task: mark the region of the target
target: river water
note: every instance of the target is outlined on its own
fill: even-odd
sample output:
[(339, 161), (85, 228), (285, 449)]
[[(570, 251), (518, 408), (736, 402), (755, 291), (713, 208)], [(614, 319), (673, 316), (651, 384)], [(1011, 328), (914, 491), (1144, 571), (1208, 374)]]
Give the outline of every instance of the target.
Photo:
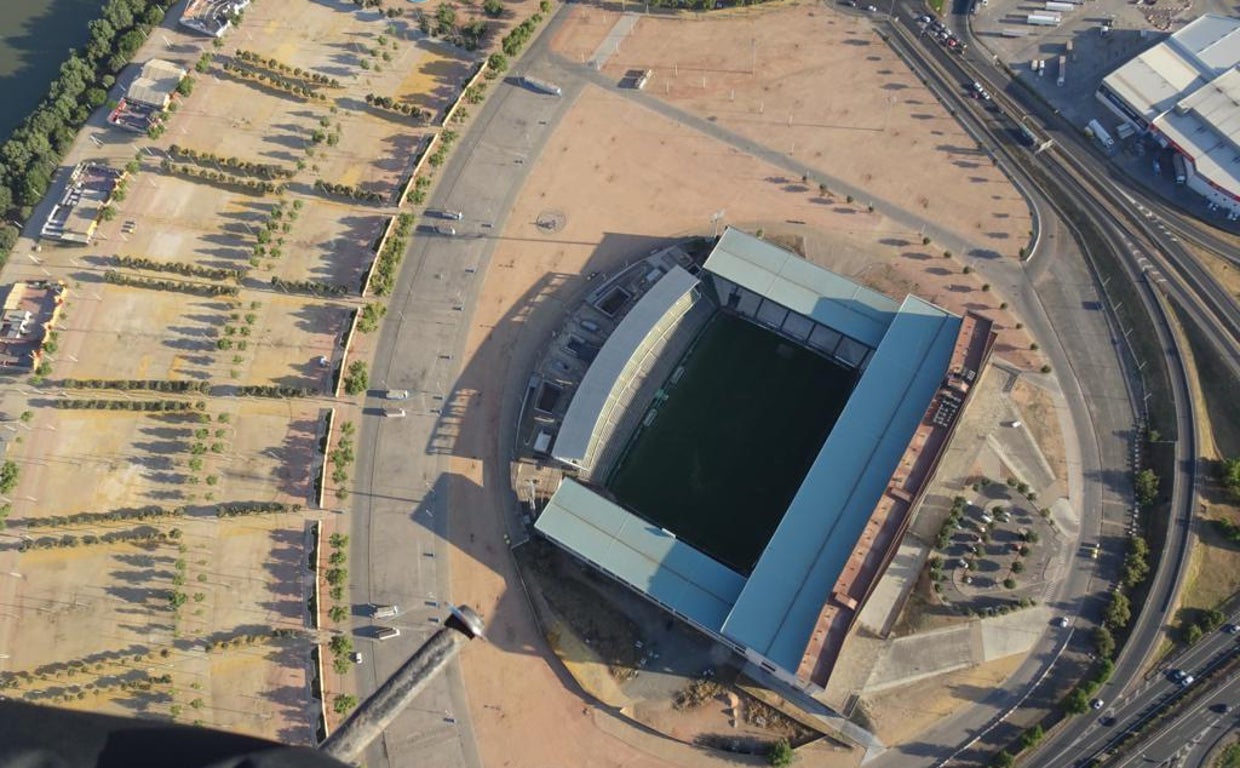
[(81, 46), (89, 39), (87, 23), (97, 17), (106, 0), (0, 0), (0, 95), (0, 140), (4, 139), (40, 101), (70, 49)]

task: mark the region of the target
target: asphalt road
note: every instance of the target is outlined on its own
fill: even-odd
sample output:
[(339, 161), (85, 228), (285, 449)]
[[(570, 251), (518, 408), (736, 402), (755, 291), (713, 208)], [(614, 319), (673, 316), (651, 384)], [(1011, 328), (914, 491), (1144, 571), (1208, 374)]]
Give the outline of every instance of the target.
[[(1159, 570), (1152, 576), (1150, 596), (1135, 624), (1128, 643), (1120, 657), (1111, 686), (1118, 691), (1137, 675), (1165, 622), (1172, 598), (1178, 589), (1186, 559), (1196, 452), (1191, 407), (1183, 368), (1175, 348), (1177, 343), (1163, 316), (1163, 304), (1131, 254), (1125, 231), (1116, 223), (1123, 219), (1102, 208), (1087, 192), (1071, 182), (1071, 174), (1045, 159), (1031, 161), (1024, 149), (996, 135), (976, 101), (962, 98), (961, 84), (974, 79), (972, 72), (961, 71), (959, 57), (948, 54), (931, 41), (908, 46), (911, 57), (921, 60), (926, 77), (937, 84), (941, 97), (954, 105), (965, 122), (988, 135), (987, 145), (997, 148), (1000, 161), (1006, 160), (1009, 171), (1024, 179), (1025, 185), (1036, 189), (1038, 185), (1022, 170), (1029, 162), (1039, 162), (1049, 175), (1051, 186), (1040, 192), (1046, 213), (1069, 205), (1087, 213), (1101, 229), (1107, 247), (1117, 253), (1154, 321), (1171, 376), (1181, 440), (1176, 445), (1176, 476), (1171, 507), (1173, 513)], [(1130, 461), (1127, 457), (1103, 464), (1110, 486), (1127, 501), (1130, 489)], [(1070, 743), (1081, 727), (1073, 720), (1052, 739)], [(958, 761), (985, 761), (984, 751), (974, 748), (952, 755)], [(1026, 684), (1019, 672), (1006, 687), (1014, 693)], [(940, 726), (928, 741), (941, 744), (950, 733)], [(1090, 371), (1086, 368), (1074, 372), (1084, 388), (1090, 385)], [(1122, 550), (1124, 535), (1122, 528), (1111, 539), (1114, 548)], [(1050, 660), (1039, 647), (1030, 663), (1040, 660), (1044, 667)], [(1077, 641), (1082, 650), (1088, 650), (1088, 632), (1081, 632)], [(907, 6), (900, 10), (905, 19), (913, 19), (916, 9)], [(1057, 314), (1056, 327), (1067, 329), (1075, 327)], [(1065, 594), (1073, 595), (1079, 583), (1070, 579)], [(991, 750), (1003, 744), (1005, 739), (997, 739)], [(905, 36), (897, 35), (895, 42), (898, 47)], [(1043, 257), (1035, 254), (1034, 265)], [(1064, 261), (1055, 266), (1056, 275)]]
[[(1107, 702), (1103, 709), (1080, 717), (1087, 725), (1075, 742), (1055, 751), (1044, 750), (1029, 764), (1051, 766), (1082, 765), (1105, 750), (1114, 748), (1126, 734), (1148, 722), (1152, 716), (1183, 696), (1194, 696), (1185, 708), (1169, 721), (1154, 726), (1138, 745), (1123, 749), (1120, 758), (1109, 763), (1113, 768), (1130, 768), (1163, 763), (1179, 755), (1187, 747), (1195, 749), (1203, 745), (1194, 737), (1223, 722), (1229, 725), (1236, 721), (1236, 713), (1230, 713), (1225, 719), (1210, 708), (1219, 704), (1240, 705), (1240, 675), (1233, 675), (1224, 680), (1200, 680), (1192, 686), (1209, 686), (1204, 695), (1192, 687), (1184, 689), (1165, 672), (1152, 678), (1114, 702)], [(1173, 667), (1201, 678), (1214, 666), (1219, 665), (1240, 653), (1240, 645), (1236, 637), (1217, 630), (1177, 658)]]
[[(351, 527), (356, 642), (368, 659), (357, 675), (362, 694), (367, 696), (403, 662), (447, 614), (449, 538), (454, 514), (445, 479), (448, 458), (453, 454), (449, 410), (476, 295), (491, 254), (516, 195), (543, 144), (572, 101), (572, 92), (559, 99), (498, 82), (441, 172), (427, 208), (463, 211), (463, 220), (451, 222), (458, 235), (444, 236), (420, 231), (412, 238), (378, 341), (364, 412), (343, 413), (338, 417), (360, 421)], [(372, 766), (480, 766), (457, 661), (446, 673), (371, 746), (365, 764)], [(402, 636), (381, 643), (373, 640), (373, 622), (364, 615), (367, 604), (399, 604), (402, 615), (380, 624), (400, 628)], [(405, 419), (380, 417), (382, 389), (409, 389)], [(544, 56), (544, 42), (554, 30), (547, 28), (523, 60), (526, 66)], [(419, 217), (420, 224), (434, 224), (433, 218)]]

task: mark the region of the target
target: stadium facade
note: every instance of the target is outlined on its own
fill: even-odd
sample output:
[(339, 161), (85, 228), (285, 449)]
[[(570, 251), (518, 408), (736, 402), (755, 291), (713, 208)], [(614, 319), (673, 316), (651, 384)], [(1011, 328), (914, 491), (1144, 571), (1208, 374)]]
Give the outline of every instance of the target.
[(1096, 94), (1098, 100), (1123, 121), (1149, 134), (1182, 155), (1186, 162), (1188, 186), (1234, 216), (1240, 216), (1240, 22), (1240, 18), (1209, 14), (1199, 17), (1158, 44), (1135, 57), (1104, 78)]
[[(895, 301), (758, 238), (728, 228), (698, 271), (671, 268), (640, 298), (611, 334), (584, 376), (565, 415), (551, 455), (578, 475), (564, 480), (536, 521), (535, 528), (545, 537), (723, 643), (787, 683), (816, 694), (824, 686), (853, 619), (888, 564), (995, 340), (988, 320), (972, 313), (957, 316), (914, 296)], [(746, 577), (621, 506), (590, 481), (614, 453), (606, 447), (624, 439), (621, 428), (650, 407), (635, 380), (658, 367), (659, 353), (679, 333), (701, 327), (702, 319), (717, 312), (732, 313), (859, 372), (856, 385), (752, 571)]]

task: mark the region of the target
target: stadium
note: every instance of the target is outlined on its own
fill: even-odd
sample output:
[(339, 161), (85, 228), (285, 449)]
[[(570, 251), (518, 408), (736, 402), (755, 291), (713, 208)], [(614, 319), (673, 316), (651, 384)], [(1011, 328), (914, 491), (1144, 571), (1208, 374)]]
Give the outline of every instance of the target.
[(895, 301), (754, 236), (728, 228), (701, 262), (648, 260), (635, 268), (636, 283), (600, 286), (587, 301), (618, 317), (604, 340), (587, 357), (587, 365), (552, 435), (543, 431), (542, 451), (567, 472), (533, 526), (542, 536), (718, 640), (780, 680), (812, 694), (822, 690), (855, 617), (889, 563), (995, 341), (989, 320), (973, 313), (957, 316), (912, 295)]

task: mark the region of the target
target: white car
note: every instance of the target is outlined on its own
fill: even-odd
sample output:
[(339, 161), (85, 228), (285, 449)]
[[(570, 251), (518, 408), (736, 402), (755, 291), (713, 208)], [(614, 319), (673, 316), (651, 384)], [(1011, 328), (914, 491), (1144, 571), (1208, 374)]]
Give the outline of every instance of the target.
[(1068, 626), (1069, 622), (1068, 617), (1059, 616), (1052, 622), (1055, 627), (1063, 628)]
[(874, 13), (878, 11), (877, 7), (873, 5), (867, 5), (865, 9), (867, 12)]
[(363, 663), (364, 658), (361, 652), (355, 652), (351, 654), (351, 659), (353, 663), (359, 665)]
[(1096, 698), (1090, 701), (1090, 705), (1091, 709), (1096, 710), (1101, 710), (1106, 703), (1101, 699)]

